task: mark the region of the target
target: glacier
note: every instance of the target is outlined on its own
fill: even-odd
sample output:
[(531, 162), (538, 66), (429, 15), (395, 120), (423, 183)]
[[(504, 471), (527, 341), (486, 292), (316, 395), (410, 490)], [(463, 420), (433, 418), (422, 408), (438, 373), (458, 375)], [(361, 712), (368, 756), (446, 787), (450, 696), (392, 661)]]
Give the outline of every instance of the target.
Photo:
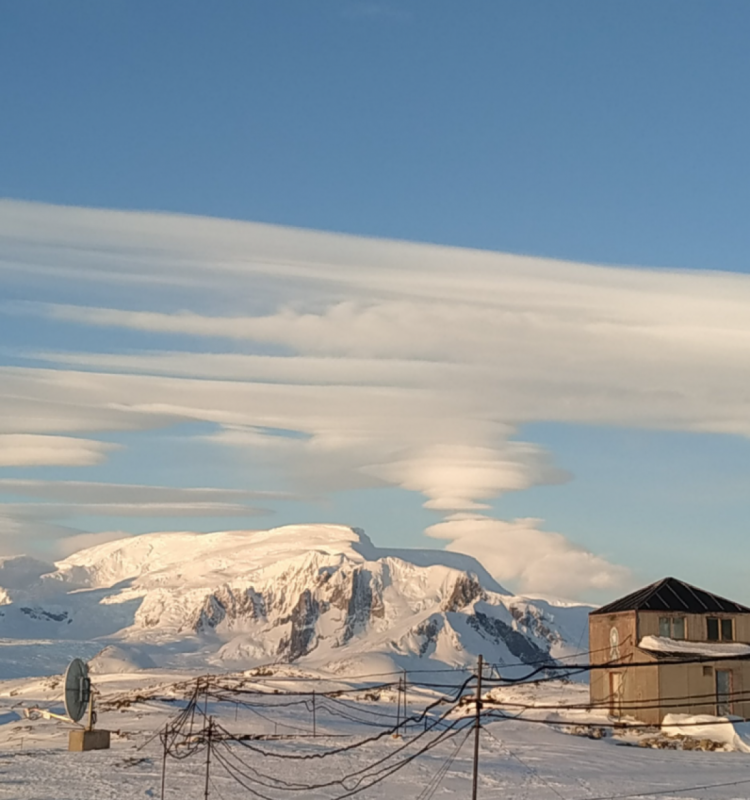
[(424, 673), (474, 667), (479, 653), (501, 675), (517, 675), (587, 650), (587, 606), (518, 596), (499, 585), (474, 557), (437, 550), (378, 548), (362, 530), (342, 525), (309, 524), (263, 530), (208, 533), (152, 533), (115, 540), (80, 551), (54, 564), (21, 555), (0, 560), (0, 678), (58, 672), (73, 654), (92, 660), (92, 669), (107, 672), (154, 668), (239, 670), (274, 664), (291, 664), (350, 677), (404, 670)]

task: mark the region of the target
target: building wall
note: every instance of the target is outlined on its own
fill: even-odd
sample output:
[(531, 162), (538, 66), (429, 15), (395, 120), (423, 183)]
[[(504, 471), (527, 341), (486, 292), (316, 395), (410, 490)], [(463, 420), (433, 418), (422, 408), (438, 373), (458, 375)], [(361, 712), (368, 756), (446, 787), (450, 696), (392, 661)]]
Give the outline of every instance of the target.
[[(590, 663), (595, 664), (602, 664), (612, 661), (627, 661), (633, 658), (637, 644), (636, 611), (626, 611), (607, 615), (589, 615), (589, 635)], [(617, 630), (618, 651), (615, 655), (612, 650), (612, 629)]]
[[(699, 714), (716, 714), (716, 669), (729, 670), (732, 676), (732, 695), (750, 693), (750, 661), (719, 661), (688, 664), (662, 664), (650, 653), (637, 649), (637, 644), (644, 635), (659, 635), (659, 617), (668, 615), (664, 612), (643, 612), (627, 611), (608, 615), (592, 615), (589, 619), (591, 665), (603, 665), (613, 662), (622, 666), (592, 670), (590, 674), (590, 698), (593, 707), (615, 710), (615, 716), (633, 717), (649, 725), (659, 725), (666, 713)], [(750, 643), (750, 614), (685, 615), (687, 639), (694, 641), (706, 641), (706, 616), (731, 617), (735, 620), (734, 630), (735, 641)], [(732, 701), (732, 713), (750, 719), (750, 700)], [(612, 697), (612, 673), (622, 674), (619, 701)], [(610, 646), (613, 628), (617, 631), (618, 659)], [(637, 663), (645, 666), (627, 668), (627, 663)]]
[[(715, 715), (717, 711), (716, 696), (716, 669), (727, 670), (732, 674), (732, 695), (750, 691), (750, 662), (740, 661), (708, 661), (694, 664), (659, 664), (659, 695), (661, 702), (660, 723), (666, 713), (699, 714)], [(750, 644), (750, 614), (731, 614), (711, 613), (707, 614), (686, 614), (686, 640), (707, 642), (706, 617), (711, 616), (734, 619), (734, 642)], [(671, 616), (665, 612), (638, 612), (638, 636), (659, 635), (659, 616)], [(732, 701), (732, 713), (748, 718), (750, 714), (750, 701)]]
[[(659, 692), (661, 699), (661, 712), (658, 722), (668, 713), (717, 715), (716, 694), (716, 669), (727, 670), (732, 674), (732, 695), (742, 694), (750, 690), (750, 663), (743, 661), (720, 661), (695, 664), (659, 664)], [(731, 713), (747, 718), (750, 717), (750, 701), (744, 700), (732, 701)]]
[[(615, 716), (634, 716), (650, 724), (658, 722), (658, 708), (659, 690), (658, 667), (651, 655), (636, 649), (638, 638), (636, 611), (629, 611), (606, 615), (593, 615), (589, 617), (591, 665), (602, 665), (613, 662), (624, 666), (615, 666), (611, 669), (593, 669), (590, 674), (590, 699), (593, 707), (615, 710)], [(619, 699), (612, 697), (612, 673), (620, 674), (622, 683)], [(615, 658), (615, 653), (611, 647), (613, 629), (617, 631), (619, 657)], [(632, 661), (654, 663), (650, 666), (628, 669), (626, 664)], [(647, 711), (645, 719), (640, 710), (644, 705), (655, 706)]]
[[(662, 718), (660, 700), (659, 664), (654, 663), (650, 666), (632, 669), (628, 677), (633, 685), (630, 695), (632, 699), (630, 707), (625, 708), (626, 715), (630, 716), (647, 724), (652, 725), (659, 724)], [(639, 662), (647, 661), (645, 658), (638, 658)], [(650, 656), (648, 660), (654, 660)]]

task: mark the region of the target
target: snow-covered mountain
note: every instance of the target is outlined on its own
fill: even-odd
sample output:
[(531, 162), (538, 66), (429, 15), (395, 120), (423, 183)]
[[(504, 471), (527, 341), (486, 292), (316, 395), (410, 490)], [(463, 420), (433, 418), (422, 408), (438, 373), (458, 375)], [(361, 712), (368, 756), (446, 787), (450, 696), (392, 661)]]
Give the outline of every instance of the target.
[(206, 664), (216, 667), (241, 668), (280, 662), (354, 675), (381, 670), (473, 666), (479, 653), (508, 672), (587, 648), (583, 633), (587, 607), (558, 604), (515, 596), (499, 586), (474, 558), (444, 551), (380, 549), (362, 531), (341, 525), (296, 525), (265, 531), (234, 531), (209, 534), (163, 533), (126, 538), (86, 549), (52, 565), (27, 557), (0, 559), (0, 636), (7, 641), (89, 642), (92, 649), (108, 648), (100, 658), (102, 669)]

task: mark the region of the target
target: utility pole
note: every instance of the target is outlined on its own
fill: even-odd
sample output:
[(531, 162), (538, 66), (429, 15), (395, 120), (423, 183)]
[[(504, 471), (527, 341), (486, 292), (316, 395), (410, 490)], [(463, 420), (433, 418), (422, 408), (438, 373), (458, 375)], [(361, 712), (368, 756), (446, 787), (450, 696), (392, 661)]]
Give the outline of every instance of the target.
[(404, 733), (406, 733), (406, 721), (408, 716), (407, 709), (407, 672), (408, 671), (404, 670), (402, 681), (403, 681), (403, 704), (404, 726)]
[(478, 778), (479, 750), (480, 721), (481, 707), (482, 674), (483, 670), (483, 657), (479, 654), (477, 668), (477, 685), (475, 705), (474, 742), (473, 771), (472, 796), (472, 800), (477, 800)]
[(205, 781), (204, 800), (208, 800), (209, 796), (210, 763), (212, 744), (213, 717), (209, 717), (208, 722), (206, 756), (206, 774)]
[(399, 677), (397, 692), (397, 716), (396, 735), (398, 735), (400, 729), (401, 721), (401, 714), (400, 716), (401, 708), (401, 677)]
[(163, 754), (161, 780), (161, 787), (160, 800), (165, 800), (165, 795), (166, 765), (168, 753), (168, 740), (170, 729), (168, 724), (166, 724), (163, 736)]
[(190, 724), (190, 735), (192, 736), (193, 729), (195, 717), (195, 713), (198, 702), (199, 695), (201, 686), (201, 678), (197, 676), (196, 680), (196, 684), (195, 693), (192, 704)]

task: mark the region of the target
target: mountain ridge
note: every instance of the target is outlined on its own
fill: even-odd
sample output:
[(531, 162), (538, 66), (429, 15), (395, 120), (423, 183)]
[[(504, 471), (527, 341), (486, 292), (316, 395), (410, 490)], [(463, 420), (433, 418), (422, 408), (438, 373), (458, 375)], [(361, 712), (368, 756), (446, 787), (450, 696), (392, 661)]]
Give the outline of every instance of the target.
[(51, 565), (26, 557), (0, 560), (0, 629), (7, 638), (84, 639), (139, 656), (132, 662), (165, 666), (206, 664), (216, 668), (248, 668), (267, 663), (298, 663), (326, 671), (362, 671), (376, 662), (399, 668), (463, 667), (474, 663), (479, 652), (502, 669), (517, 669), (526, 665), (544, 663), (574, 652), (582, 638), (581, 619), (588, 607), (568, 606), (513, 595), (497, 583), (475, 558), (445, 551), (377, 548), (362, 530), (340, 525), (294, 525), (263, 531), (229, 531), (214, 533), (152, 533), (91, 546)]

